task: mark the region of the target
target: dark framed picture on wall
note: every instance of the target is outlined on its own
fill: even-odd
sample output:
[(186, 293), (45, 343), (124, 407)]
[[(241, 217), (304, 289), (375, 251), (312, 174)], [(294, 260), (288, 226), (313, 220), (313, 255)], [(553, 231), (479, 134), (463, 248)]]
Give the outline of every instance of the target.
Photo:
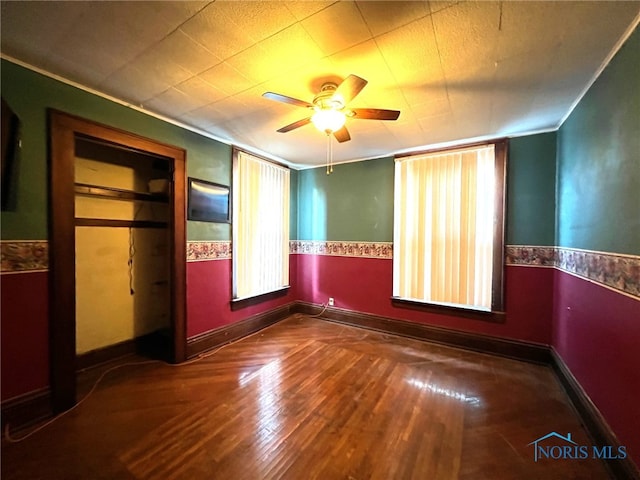
[(207, 181), (188, 177), (188, 201), (187, 220), (210, 222), (225, 223), (230, 223), (230, 188), (227, 186)]

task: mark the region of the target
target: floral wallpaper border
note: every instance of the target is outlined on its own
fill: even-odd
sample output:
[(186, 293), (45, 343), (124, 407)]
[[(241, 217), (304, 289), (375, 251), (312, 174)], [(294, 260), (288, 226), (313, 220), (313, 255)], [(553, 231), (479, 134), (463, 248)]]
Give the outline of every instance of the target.
[(568, 272), (633, 296), (640, 298), (640, 256), (624, 255), (556, 247), (556, 268)]
[(48, 256), (48, 242), (44, 240), (30, 240), (28, 241), (4, 241), (0, 242), (0, 252), (1, 262), (0, 271), (3, 273), (28, 272), (35, 271), (44, 271), (48, 270), (49, 263)]
[[(609, 253), (549, 246), (528, 246), (508, 245), (505, 250), (505, 265), (545, 267), (556, 268), (640, 299), (640, 256)], [(296, 240), (290, 242), (290, 254), (300, 254), (321, 255), (387, 259), (393, 259), (393, 244), (389, 242), (317, 241), (306, 241)], [(0, 241), (1, 265), (0, 272), (7, 273), (45, 271), (49, 268), (48, 249), (48, 242), (44, 240), (31, 240), (27, 241)], [(187, 245), (187, 262), (231, 259), (232, 250), (230, 241), (189, 241)]]
[(558, 269), (619, 291), (632, 296), (640, 298), (640, 256), (609, 253), (559, 247), (523, 246), (506, 246), (505, 259), (507, 265), (542, 266), (559, 268)]
[(232, 248), (230, 241), (189, 241), (187, 244), (187, 262), (191, 262), (213, 260), (218, 260), (231, 259)]
[(556, 247), (544, 246), (519, 246), (507, 245), (505, 249), (505, 265), (512, 265), (537, 266), (556, 267)]
[(343, 241), (298, 241), (290, 241), (290, 254), (305, 254), (354, 257), (392, 259), (393, 245), (391, 242), (365, 242)]

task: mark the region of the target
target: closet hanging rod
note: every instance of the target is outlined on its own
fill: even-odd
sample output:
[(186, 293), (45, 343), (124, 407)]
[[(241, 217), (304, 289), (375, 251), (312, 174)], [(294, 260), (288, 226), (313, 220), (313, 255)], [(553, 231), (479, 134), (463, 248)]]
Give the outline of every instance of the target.
[(135, 200), (159, 202), (168, 202), (169, 198), (167, 194), (161, 194), (142, 192), (138, 192), (110, 187), (109, 187), (79, 183), (75, 183), (75, 193), (79, 195), (88, 196), (92, 196), (122, 200)]

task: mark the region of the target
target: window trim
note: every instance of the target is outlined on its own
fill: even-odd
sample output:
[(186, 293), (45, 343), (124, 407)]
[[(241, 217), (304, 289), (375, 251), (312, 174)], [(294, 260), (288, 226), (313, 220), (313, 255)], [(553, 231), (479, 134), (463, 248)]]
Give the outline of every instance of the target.
[[(237, 246), (235, 239), (238, 235), (238, 226), (235, 220), (240, 206), (238, 200), (231, 203), (231, 249), (232, 253), (231, 278), (231, 297), (229, 303), (231, 310), (234, 311), (280, 297), (285, 295), (289, 292), (290, 284), (285, 285), (278, 287), (273, 290), (246, 296), (236, 297), (236, 279), (237, 271), (236, 262), (238, 257)], [(231, 183), (233, 192), (240, 192), (239, 185), (239, 179), (236, 173), (240, 153), (249, 155), (289, 171), (291, 170), (289, 166), (235, 146), (232, 146), (232, 152), (231, 173), (232, 179)]]
[(504, 251), (506, 229), (505, 222), (505, 213), (507, 197), (507, 178), (508, 146), (509, 142), (506, 137), (493, 140), (464, 144), (454, 146), (416, 151), (395, 155), (394, 160), (420, 155), (448, 152), (490, 145), (494, 145), (495, 169), (495, 176), (496, 184), (494, 202), (495, 206), (493, 236), (493, 258), (491, 296), (491, 311), (486, 311), (463, 306), (450, 305), (391, 296), (391, 302), (393, 306), (443, 314), (448, 314), (487, 321), (504, 322), (506, 317), (504, 305), (504, 278), (505, 274)]

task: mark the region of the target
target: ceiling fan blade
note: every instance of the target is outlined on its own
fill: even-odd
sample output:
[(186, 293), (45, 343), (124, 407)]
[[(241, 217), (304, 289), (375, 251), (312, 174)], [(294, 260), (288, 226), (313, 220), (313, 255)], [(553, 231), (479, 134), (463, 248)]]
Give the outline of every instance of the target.
[(354, 109), (350, 109), (353, 114), (353, 118), (364, 119), (389, 120), (397, 120), (401, 112), (396, 110), (377, 109), (371, 108), (356, 108)]
[(338, 142), (342, 143), (350, 140), (351, 138), (346, 126), (343, 126), (343, 127), (333, 133), (334, 136)]
[(265, 92), (262, 96), (271, 100), (289, 104), (302, 107), (308, 107), (313, 108), (313, 105), (307, 102), (301, 100), (276, 93), (270, 92)]
[(309, 117), (297, 121), (281, 128), (276, 131), (280, 133), (285, 133), (310, 123), (311, 121), (311, 117)]
[(364, 79), (352, 74), (351, 73), (337, 88), (334, 97), (339, 96), (345, 105), (349, 103), (352, 99), (356, 97), (362, 89), (366, 86), (368, 82)]

